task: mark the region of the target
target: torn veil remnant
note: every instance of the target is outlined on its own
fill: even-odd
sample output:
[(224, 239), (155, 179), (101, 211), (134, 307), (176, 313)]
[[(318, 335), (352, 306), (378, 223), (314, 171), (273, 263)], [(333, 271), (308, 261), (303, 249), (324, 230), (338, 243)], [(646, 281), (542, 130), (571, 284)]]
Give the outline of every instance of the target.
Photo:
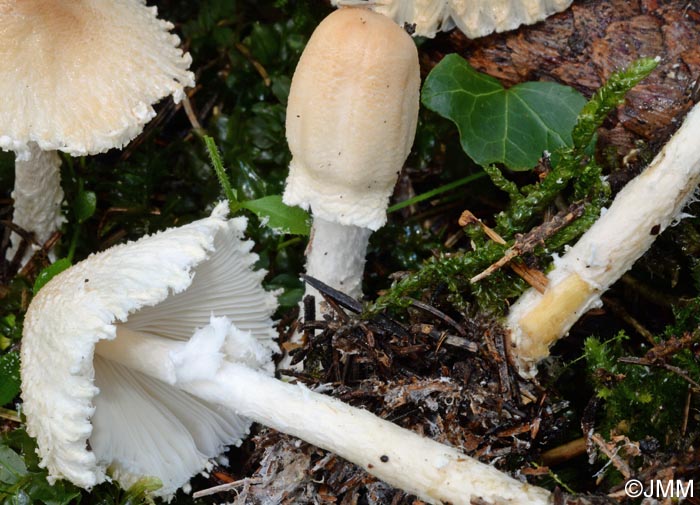
[(242, 241), (245, 218), (227, 220), (225, 202), (210, 217), (96, 254), (56, 276), (40, 290), (30, 305), (25, 320), (22, 350), (22, 392), (28, 432), (37, 439), (41, 465), (48, 468), (51, 480), (65, 477), (80, 486), (90, 488), (110, 476), (126, 487), (142, 476), (155, 476), (164, 483), (158, 494), (171, 495), (228, 445), (240, 443), (253, 420), (336, 453), (384, 481), (430, 503), (468, 504), (477, 497), (493, 503), (550, 503), (550, 492), (514, 479), (453, 449), (383, 420), (373, 414), (300, 386), (273, 379), (271, 354), (276, 348), (271, 316), (276, 307), (274, 297), (260, 286), (264, 272), (251, 269), (257, 257), (250, 252), (253, 243)]
[[(307, 274), (355, 298), (361, 295), (366, 250), (370, 234), (386, 223), (386, 209), (396, 181), (411, 148), (415, 134), (419, 102), (420, 73), (416, 46), (405, 31), (385, 17), (365, 9), (343, 8), (332, 13), (316, 28), (301, 57), (292, 80), (286, 116), (286, 134), (292, 157), (283, 202), (312, 210), (314, 220), (311, 239), (307, 254)], [(307, 291), (320, 299), (319, 293), (307, 286)]]
[[(13, 222), (33, 234), (41, 245), (64, 222), (60, 210), (63, 193), (60, 187), (58, 150), (76, 156), (99, 153), (122, 147), (135, 137), (155, 114), (152, 104), (171, 94), (177, 102), (184, 97), (183, 88), (194, 85), (194, 76), (188, 69), (192, 59), (178, 48), (179, 38), (169, 32), (174, 25), (157, 18), (157, 8), (146, 6), (144, 0), (72, 0), (68, 2), (43, 0), (0, 0), (0, 36), (4, 42), (0, 47), (0, 93), (3, 97), (3, 105), (0, 109), (0, 148), (16, 152)], [(14, 234), (9, 259), (18, 250), (19, 237)]]
[(609, 209), (605, 210), (593, 226), (561, 257), (555, 259), (553, 268), (548, 274), (548, 286), (543, 294), (531, 289), (525, 292), (509, 311), (506, 324), (510, 328), (514, 355), (522, 376), (534, 376), (538, 362), (549, 355), (549, 348), (569, 331), (572, 325), (589, 309), (600, 305), (600, 296), (616, 281), (646, 252), (658, 235), (676, 219), (700, 182), (700, 144), (697, 140), (700, 135), (700, 105), (695, 105), (679, 129), (644, 171), (624, 187), (616, 196)]
[(555, 13), (563, 11), (571, 4), (573, 0), (331, 0), (332, 4), (338, 6), (368, 6), (373, 10), (389, 17), (402, 26), (412, 26), (413, 35), (433, 38), (438, 31), (447, 31), (457, 27), (469, 38), (477, 38), (496, 32), (512, 30), (522, 25), (528, 25), (536, 23)]

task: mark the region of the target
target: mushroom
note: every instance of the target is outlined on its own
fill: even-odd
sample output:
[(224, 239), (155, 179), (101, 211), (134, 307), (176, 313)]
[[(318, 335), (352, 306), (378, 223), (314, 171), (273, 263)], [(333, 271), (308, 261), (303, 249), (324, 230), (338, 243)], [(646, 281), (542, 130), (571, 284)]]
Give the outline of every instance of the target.
[(401, 26), (410, 26), (414, 36), (434, 37), (437, 31), (447, 31), (457, 26), (468, 38), (477, 38), (496, 32), (508, 31), (523, 25), (533, 24), (543, 20), (552, 14), (563, 11), (571, 4), (573, 0), (369, 0), (332, 0), (332, 5), (351, 6), (366, 5), (374, 10), (391, 18)]
[(47, 467), (52, 480), (64, 477), (87, 489), (110, 477), (127, 487), (141, 476), (155, 476), (164, 483), (158, 494), (170, 496), (228, 444), (239, 444), (253, 420), (300, 438), (356, 463), (373, 475), (428, 502), (466, 504), (477, 498), (490, 502), (543, 504), (550, 502), (550, 492), (516, 480), (451, 448), (399, 427), (372, 414), (303, 387), (273, 379), (270, 355), (275, 349), (271, 316), (276, 306), (273, 295), (261, 288), (262, 271), (253, 271), (252, 243), (240, 240), (246, 223), (244, 218), (226, 220), (226, 203), (216, 206), (211, 217), (96, 254), (56, 276), (37, 293), (26, 314), (22, 350), (22, 392), (28, 432), (37, 439), (41, 465)]
[[(266, 374), (272, 374), (271, 353), (277, 349), (271, 315), (277, 307), (274, 295), (264, 291), (260, 285), (264, 272), (253, 272), (251, 267), (257, 258), (250, 251), (252, 243), (240, 240), (246, 224), (241, 218), (227, 221), (225, 205), (218, 205), (211, 217), (96, 254), (56, 276), (37, 293), (26, 314), (22, 344), (22, 395), (29, 434), (37, 438), (42, 465), (48, 468), (52, 480), (63, 476), (81, 487), (91, 487), (105, 480), (107, 472), (125, 488), (143, 475), (157, 476), (163, 483), (161, 494), (170, 495), (228, 445), (237, 443), (247, 432), (250, 423), (231, 412), (173, 389), (177, 358), (157, 357), (157, 349), (189, 340), (198, 344), (190, 349), (196, 357), (181, 367), (192, 378), (201, 373), (212, 373), (224, 351), (238, 362), (247, 363)], [(141, 363), (125, 367), (114, 347), (135, 334), (154, 346), (135, 358)], [(153, 367), (145, 373), (138, 371), (146, 365)]]
[(535, 376), (537, 363), (549, 355), (549, 347), (566, 334), (579, 317), (591, 308), (601, 306), (600, 296), (640, 258), (661, 232), (682, 217), (681, 210), (692, 196), (700, 180), (700, 144), (696, 141), (700, 133), (700, 105), (696, 105), (687, 116), (683, 124), (645, 170), (622, 189), (592, 227), (561, 257), (555, 257), (554, 267), (548, 274), (548, 285), (544, 294), (532, 289), (525, 292), (509, 311), (506, 324), (510, 328), (513, 353), (522, 376)]
[(573, 0), (448, 0), (450, 17), (457, 27), (469, 38), (476, 38), (487, 35), (515, 29), (520, 26), (533, 24), (543, 20), (555, 13), (566, 10)]
[[(194, 86), (193, 74), (187, 70), (192, 59), (178, 48), (179, 38), (169, 32), (174, 25), (157, 18), (156, 7), (146, 7), (144, 0), (73, 0), (69, 2), (44, 0), (6, 0), (0, 2), (0, 35), (4, 43), (0, 46), (0, 93), (3, 97), (3, 105), (0, 109), (0, 148), (16, 152), (15, 208), (13, 221), (19, 226), (34, 233), (37, 242), (43, 244), (64, 222), (60, 210), (63, 193), (60, 187), (58, 150), (76, 156), (99, 153), (124, 145), (140, 133), (143, 127), (155, 114), (152, 104), (171, 94), (177, 102), (184, 97), (183, 86)], [(19, 238), (15, 234), (8, 258), (14, 257), (19, 245)]]
[(437, 31), (446, 31), (451, 29), (455, 26), (450, 17), (448, 0), (378, 0), (374, 1), (360, 0), (330, 0), (333, 6), (365, 6), (392, 19), (401, 26), (410, 26), (412, 34), (417, 36), (434, 37)]
[[(360, 8), (344, 8), (331, 13), (314, 31), (301, 57), (292, 80), (286, 115), (286, 134), (292, 158), (283, 198), (286, 204), (310, 208), (313, 214), (313, 228), (307, 252), (307, 274), (353, 297), (359, 297), (369, 235), (386, 223), (386, 209), (396, 181), (412, 145), (417, 122), (420, 80), (417, 50), (409, 35), (385, 16)], [(316, 291), (307, 286), (307, 291), (320, 299)]]

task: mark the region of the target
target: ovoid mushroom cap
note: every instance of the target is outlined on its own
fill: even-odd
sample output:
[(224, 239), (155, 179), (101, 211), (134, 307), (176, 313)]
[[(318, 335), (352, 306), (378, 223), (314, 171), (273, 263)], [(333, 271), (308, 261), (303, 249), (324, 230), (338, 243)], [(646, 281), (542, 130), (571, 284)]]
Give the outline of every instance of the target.
[(283, 199), (289, 205), (298, 205), (313, 212), (314, 216), (343, 225), (353, 225), (376, 230), (386, 222), (386, 209), (396, 181), (413, 143), (417, 120), (420, 80), (417, 50), (410, 36), (388, 18), (366, 9), (344, 8), (332, 13), (324, 19), (311, 36), (293, 76), (287, 108), (286, 123), (287, 140), (293, 157)]

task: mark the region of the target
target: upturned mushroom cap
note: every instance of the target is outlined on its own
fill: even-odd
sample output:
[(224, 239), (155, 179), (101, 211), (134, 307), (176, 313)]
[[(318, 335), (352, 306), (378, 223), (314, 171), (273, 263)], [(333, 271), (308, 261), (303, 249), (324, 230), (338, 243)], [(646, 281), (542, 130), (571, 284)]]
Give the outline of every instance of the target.
[(333, 5), (367, 5), (374, 10), (391, 18), (401, 25), (407, 24), (414, 26), (414, 35), (434, 38), (437, 31), (448, 31), (456, 25), (468, 38), (477, 38), (496, 32), (508, 31), (523, 25), (532, 24), (543, 20), (550, 15), (565, 10), (573, 0), (369, 0), (332, 0)]
[(315, 30), (302, 55), (293, 77), (287, 109), (286, 129), (288, 143), (293, 156), (284, 196), (285, 203), (311, 209), (314, 215), (331, 222), (364, 227), (376, 230), (386, 222), (386, 207), (399, 173), (412, 146), (417, 120), (420, 79), (417, 51), (410, 35), (386, 17), (365, 9), (345, 8), (331, 13)]
[(0, 95), (4, 98), (0, 111), (0, 148), (15, 151), (20, 155), (28, 149), (27, 144), (34, 141), (42, 150), (60, 150), (77, 156), (102, 152), (114, 147), (121, 147), (135, 137), (155, 114), (152, 104), (171, 94), (177, 102), (183, 97), (183, 87), (193, 85), (193, 74), (187, 70), (192, 59), (178, 48), (179, 38), (169, 32), (173, 25), (156, 17), (157, 8), (145, 6), (145, 0), (0, 0), (0, 62)]
[[(213, 374), (222, 358), (272, 372), (271, 353), (277, 349), (271, 315), (277, 307), (274, 295), (263, 290), (260, 283), (264, 272), (251, 270), (257, 256), (250, 252), (253, 243), (240, 240), (246, 225), (244, 218), (226, 220), (226, 204), (220, 204), (210, 217), (95, 254), (52, 279), (34, 298), (26, 315), (22, 349), (22, 395), (29, 434), (37, 438), (41, 465), (49, 469), (50, 479), (66, 478), (86, 489), (106, 480), (108, 475), (127, 487), (142, 476), (157, 476), (164, 484), (159, 494), (170, 495), (206, 465), (208, 459), (221, 453), (226, 445), (238, 444), (251, 423), (226, 410), (198, 399), (170, 385), (177, 379), (195, 380)], [(98, 341), (113, 341), (120, 331), (143, 335), (188, 342), (186, 354), (171, 355), (171, 362), (161, 364), (160, 381), (121, 364), (117, 357), (94, 354)], [(149, 353), (142, 353), (144, 367), (149, 365)]]

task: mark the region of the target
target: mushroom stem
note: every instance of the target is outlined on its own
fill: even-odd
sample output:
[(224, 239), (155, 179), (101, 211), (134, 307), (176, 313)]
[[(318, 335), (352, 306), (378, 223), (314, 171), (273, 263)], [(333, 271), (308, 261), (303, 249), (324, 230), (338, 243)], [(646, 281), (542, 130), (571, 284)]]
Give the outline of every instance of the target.
[[(353, 225), (345, 225), (315, 216), (313, 222), (310, 239), (306, 251), (306, 274), (319, 280), (333, 288), (357, 299), (362, 296), (362, 283), (366, 258), (366, 252), (372, 229)], [(315, 318), (320, 320), (327, 306), (321, 293), (306, 282), (305, 296), (314, 296)], [(289, 354), (285, 354), (279, 363), (280, 368), (303, 368), (303, 362), (292, 365), (292, 358)], [(296, 331), (291, 338), (291, 342), (295, 344), (303, 343), (302, 331)], [(306, 317), (304, 311), (304, 304), (300, 303), (300, 315)]]
[[(303, 386), (285, 383), (243, 365), (232, 363), (221, 356), (217, 367), (210, 367), (211, 376), (185, 381), (176, 369), (173, 380), (172, 367), (188, 367), (190, 354), (200, 362), (204, 342), (183, 342), (155, 336), (146, 336), (119, 326), (116, 339), (99, 341), (95, 349), (98, 354), (176, 386), (201, 399), (230, 409), (237, 414), (330, 451), (361, 467), (384, 482), (416, 495), (428, 503), (469, 504), (478, 499), (495, 503), (549, 504), (551, 495), (547, 490), (515, 480), (494, 468), (469, 457), (455, 449), (424, 437), (386, 421), (365, 410), (349, 406), (338, 400), (312, 391)], [(155, 339), (163, 342), (154, 346)]]
[(460, 451), (417, 434), (384, 420), (365, 410), (349, 406), (334, 398), (313, 392), (302, 386), (289, 384), (264, 375), (242, 365), (226, 363), (217, 374), (214, 380), (194, 382), (183, 385), (185, 390), (206, 401), (217, 402), (254, 421), (299, 438), (319, 447), (330, 451), (359, 466), (382, 481), (415, 495), (429, 503), (469, 504), (478, 498), (490, 503), (549, 504), (550, 493), (543, 489), (515, 480), (496, 469), (467, 456)]
[[(15, 183), (12, 195), (14, 202), (13, 223), (29, 232), (33, 232), (36, 244), (42, 245), (56, 231), (65, 220), (61, 213), (61, 204), (64, 195), (60, 183), (60, 157), (56, 151), (43, 151), (34, 143), (30, 143), (30, 148), (28, 152), (17, 155), (15, 166)], [(6, 254), (7, 259), (12, 259), (18, 250), (21, 240), (20, 236), (14, 233), (11, 236), (12, 245)], [(23, 264), (30, 258), (34, 251), (29, 247), (23, 259)]]
[[(365, 257), (371, 230), (367, 228), (351, 225), (343, 225), (336, 222), (332, 222), (319, 217), (314, 217), (312, 235), (307, 251), (307, 262), (306, 271), (309, 276), (317, 278), (332, 287), (354, 298), (359, 298), (362, 294), (362, 283), (365, 261)], [(322, 298), (318, 291), (307, 285), (306, 294), (313, 294), (316, 299), (317, 307)]]
[(593, 307), (600, 306), (600, 296), (642, 256), (658, 235), (677, 219), (682, 208), (691, 197), (700, 180), (700, 143), (696, 141), (700, 133), (700, 105), (696, 105), (687, 116), (683, 124), (645, 170), (618, 193), (610, 207), (563, 257), (555, 259), (554, 268), (548, 275), (549, 284), (546, 291), (542, 294), (533, 289), (528, 290), (511, 308), (507, 320), (516, 359), (522, 376), (534, 376), (538, 362), (549, 354), (549, 347), (566, 333), (582, 314)]

